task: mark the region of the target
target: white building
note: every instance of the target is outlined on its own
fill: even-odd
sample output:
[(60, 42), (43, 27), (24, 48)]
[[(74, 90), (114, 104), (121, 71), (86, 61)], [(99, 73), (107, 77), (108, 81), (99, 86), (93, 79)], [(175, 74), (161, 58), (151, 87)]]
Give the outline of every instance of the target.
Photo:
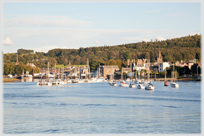
[(164, 72), (168, 66), (169, 68), (170, 66), (171, 65), (167, 62), (162, 62), (164, 63), (160, 63), (159, 66), (159, 72)]

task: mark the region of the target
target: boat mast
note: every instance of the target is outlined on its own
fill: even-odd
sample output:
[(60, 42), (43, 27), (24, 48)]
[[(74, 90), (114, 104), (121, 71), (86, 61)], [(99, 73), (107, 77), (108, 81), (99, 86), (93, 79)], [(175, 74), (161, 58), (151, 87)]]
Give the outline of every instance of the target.
[(48, 83), (49, 81), (49, 61), (48, 64), (48, 73), (47, 78), (48, 76)]
[(63, 65), (63, 82), (64, 80), (64, 63)]
[(56, 74), (56, 62), (55, 65), (55, 69), (54, 78), (54, 82), (56, 82), (56, 76), (55, 78)]
[(148, 83), (149, 81), (150, 69), (150, 61), (149, 59), (149, 64), (148, 77)]
[(165, 82), (166, 80), (166, 69), (165, 71)]
[(173, 83), (174, 81), (174, 63), (173, 65)]
[(121, 76), (121, 80), (123, 80), (123, 67), (122, 69)]
[(100, 64), (99, 62), (98, 71), (98, 79), (100, 76)]
[(90, 70), (89, 63), (89, 59), (87, 57), (87, 62), (88, 74), (88, 79), (90, 79)]

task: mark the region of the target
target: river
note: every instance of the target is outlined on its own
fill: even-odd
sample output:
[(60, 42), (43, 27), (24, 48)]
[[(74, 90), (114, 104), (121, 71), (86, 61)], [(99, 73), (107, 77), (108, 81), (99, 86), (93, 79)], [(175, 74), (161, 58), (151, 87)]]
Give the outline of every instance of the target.
[(179, 88), (173, 88), (169, 86), (164, 86), (162, 82), (156, 81), (158, 82), (154, 82), (155, 87), (155, 91), (140, 90), (136, 88), (115, 87), (111, 86), (106, 82), (96, 83), (91, 83), (71, 84), (56, 86), (38, 86), (36, 82), (3, 83), (3, 133), (6, 134), (194, 134), (192, 133), (201, 134), (201, 82), (179, 82)]

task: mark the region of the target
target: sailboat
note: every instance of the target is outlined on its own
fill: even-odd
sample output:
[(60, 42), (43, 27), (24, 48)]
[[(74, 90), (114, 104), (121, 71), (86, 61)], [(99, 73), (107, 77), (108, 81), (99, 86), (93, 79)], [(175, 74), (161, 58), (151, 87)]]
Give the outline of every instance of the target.
[(179, 84), (175, 82), (174, 77), (174, 63), (173, 66), (173, 80), (171, 82), (171, 87), (173, 87), (178, 88), (179, 86)]
[(165, 71), (165, 77), (164, 86), (168, 86), (169, 85), (167, 80), (166, 79), (166, 69)]
[(46, 82), (42, 82), (42, 75), (41, 77), (41, 81), (38, 82), (37, 85), (48, 85), (49, 86), (53, 84), (50, 82), (49, 82), (49, 61), (48, 63), (48, 73), (47, 71), (48, 75), (47, 73), (47, 79), (48, 81)]
[(150, 59), (149, 61), (149, 67), (148, 78), (148, 82), (149, 82), (145, 87), (146, 90), (154, 90), (155, 87), (154, 86), (150, 81), (149, 78), (150, 74), (149, 76), (150, 70)]

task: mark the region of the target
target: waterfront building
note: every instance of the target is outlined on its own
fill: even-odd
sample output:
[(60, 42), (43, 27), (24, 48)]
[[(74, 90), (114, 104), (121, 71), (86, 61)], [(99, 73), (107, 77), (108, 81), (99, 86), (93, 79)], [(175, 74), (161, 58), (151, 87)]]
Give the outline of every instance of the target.
[[(103, 65), (105, 66), (100, 66), (100, 75), (105, 78), (109, 75), (113, 75), (115, 71), (118, 71), (119, 69), (120, 68), (116, 65), (108, 65), (110, 66)], [(130, 68), (129, 67), (129, 69), (130, 69)]]
[(159, 70), (157, 71), (161, 72), (164, 72), (168, 66), (169, 68), (170, 66), (171, 65), (167, 62), (162, 62), (164, 63), (160, 63), (159, 66)]

